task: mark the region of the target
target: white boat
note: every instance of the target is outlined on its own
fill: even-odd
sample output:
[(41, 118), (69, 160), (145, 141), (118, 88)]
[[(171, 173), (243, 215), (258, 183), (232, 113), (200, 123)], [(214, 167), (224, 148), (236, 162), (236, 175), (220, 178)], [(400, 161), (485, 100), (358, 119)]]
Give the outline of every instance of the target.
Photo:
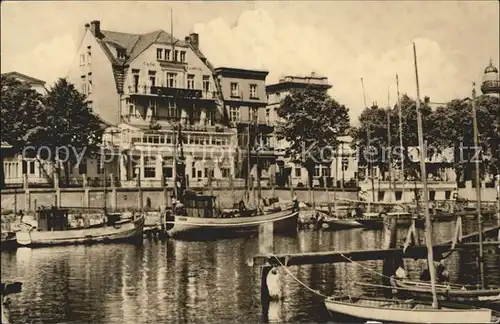
[(17, 232), (16, 239), (18, 246), (27, 246), (31, 247), (40, 246), (65, 245), (82, 244), (103, 243), (127, 240), (135, 238), (142, 238), (144, 222), (144, 217), (141, 216), (135, 219), (125, 219), (91, 226), (87, 228), (79, 228), (71, 229), (68, 225), (68, 209), (52, 208), (37, 211), (38, 215), (38, 228)]
[(438, 309), (433, 308), (432, 304), (413, 300), (381, 299), (366, 297), (355, 297), (344, 296), (340, 297), (330, 297), (325, 300), (326, 307), (329, 312), (343, 314), (357, 318), (387, 322), (412, 323), (492, 323), (492, 310), (484, 308), (476, 308), (461, 305), (445, 306)]
[(243, 213), (232, 214), (225, 217), (214, 209), (215, 197), (198, 195), (189, 198), (184, 201), (186, 205), (181, 208), (176, 208), (175, 214), (168, 213), (166, 219), (165, 226), (167, 234), (172, 237), (195, 239), (220, 238), (225, 237), (236, 236), (241, 234), (258, 232), (261, 224), (272, 223), (274, 232), (285, 233), (295, 233), (297, 229), (298, 210), (295, 210), (293, 206), (283, 209), (277, 208), (276, 211), (270, 211), (261, 215), (250, 212), (246, 215)]

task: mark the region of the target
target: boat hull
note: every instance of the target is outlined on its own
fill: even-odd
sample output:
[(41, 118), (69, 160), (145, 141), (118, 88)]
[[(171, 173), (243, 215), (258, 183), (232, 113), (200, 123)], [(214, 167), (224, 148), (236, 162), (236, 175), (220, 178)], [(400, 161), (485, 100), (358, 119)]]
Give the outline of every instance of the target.
[(265, 215), (248, 217), (224, 218), (210, 218), (190, 217), (174, 215), (171, 221), (166, 221), (167, 234), (171, 237), (198, 240), (232, 237), (250, 234), (258, 232), (261, 224), (272, 223), (274, 233), (278, 233), (291, 234), (296, 233), (297, 229), (298, 212), (293, 212), (291, 209)]
[(326, 298), (325, 305), (329, 312), (341, 314), (362, 319), (373, 320), (385, 322), (418, 323), (488, 323), (492, 321), (492, 312), (490, 309), (478, 308), (449, 308), (433, 309), (430, 305), (417, 302), (407, 303), (405, 301), (376, 299), (370, 299), (348, 298)]
[[(500, 288), (494, 289), (470, 289), (466, 290), (458, 287), (450, 288), (445, 285), (438, 285), (436, 287), (436, 293), (441, 300), (446, 300), (458, 302), (490, 303), (500, 303)], [(418, 281), (398, 280), (393, 280), (395, 288), (402, 288), (401, 291), (402, 294), (420, 297), (432, 298), (432, 293), (430, 283)]]
[(357, 221), (353, 219), (343, 219), (329, 218), (325, 220), (320, 222), (319, 227), (323, 229), (332, 230), (343, 230), (345, 229), (360, 228), (364, 226)]
[(88, 244), (104, 243), (130, 240), (136, 238), (142, 238), (144, 223), (144, 216), (133, 220), (119, 223), (113, 226), (108, 226), (96, 228), (79, 229), (60, 231), (40, 231), (16, 232), (16, 238), (18, 246), (37, 247), (44, 246), (65, 245)]

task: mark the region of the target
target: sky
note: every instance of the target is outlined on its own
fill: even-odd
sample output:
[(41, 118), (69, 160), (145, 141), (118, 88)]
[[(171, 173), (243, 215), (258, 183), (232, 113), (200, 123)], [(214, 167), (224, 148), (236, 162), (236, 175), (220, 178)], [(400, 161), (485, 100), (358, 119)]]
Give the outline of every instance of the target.
[(479, 85), (490, 58), (498, 68), (500, 54), (499, 1), (391, 1), (383, 2), (327, 1), (233, 2), (95, 1), (82, 2), (76, 1), (12, 1), (2, 2), (1, 19), (1, 72), (18, 71), (51, 83), (59, 77), (67, 76), (69, 65), (76, 59), (76, 50), (83, 35), (85, 23), (100, 19), (102, 29), (135, 33), (144, 33), (160, 29), (170, 32), (170, 12), (173, 12), (174, 36), (182, 39), (191, 32), (199, 33), (201, 50), (215, 66), (235, 67), (270, 71), (266, 83), (276, 83), (284, 75), (325, 75), (333, 86), (329, 94), (350, 109), (351, 121), (355, 122), (365, 105), (361, 84), (363, 78), (367, 104), (377, 101), (380, 106), (394, 105), (397, 99), (395, 74), (399, 75), (400, 92), (415, 97), (416, 93), (412, 43), (416, 43), (421, 97), (428, 95), (432, 102), (445, 102), (452, 99), (470, 96), (473, 80)]

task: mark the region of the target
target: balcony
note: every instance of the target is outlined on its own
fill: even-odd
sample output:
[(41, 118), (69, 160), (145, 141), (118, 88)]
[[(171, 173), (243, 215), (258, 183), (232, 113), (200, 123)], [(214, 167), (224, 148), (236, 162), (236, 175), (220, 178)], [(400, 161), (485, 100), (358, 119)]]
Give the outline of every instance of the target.
[(132, 86), (128, 86), (129, 95), (149, 95), (161, 97), (167, 97), (179, 99), (193, 99), (212, 100), (216, 99), (215, 92), (206, 91), (198, 89), (177, 88), (158, 86), (139, 85), (138, 87)]

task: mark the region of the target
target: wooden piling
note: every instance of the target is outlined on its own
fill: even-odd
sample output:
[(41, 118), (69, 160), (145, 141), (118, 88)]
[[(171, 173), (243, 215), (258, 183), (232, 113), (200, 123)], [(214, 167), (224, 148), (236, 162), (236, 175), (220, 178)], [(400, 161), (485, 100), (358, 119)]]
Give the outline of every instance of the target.
[[(396, 217), (385, 215), (384, 218), (384, 238), (382, 246), (383, 250), (393, 249), (397, 247), (397, 221)], [(401, 255), (393, 255), (384, 260), (383, 267), (383, 285), (390, 285), (388, 277), (394, 274), (397, 268), (404, 265)]]

